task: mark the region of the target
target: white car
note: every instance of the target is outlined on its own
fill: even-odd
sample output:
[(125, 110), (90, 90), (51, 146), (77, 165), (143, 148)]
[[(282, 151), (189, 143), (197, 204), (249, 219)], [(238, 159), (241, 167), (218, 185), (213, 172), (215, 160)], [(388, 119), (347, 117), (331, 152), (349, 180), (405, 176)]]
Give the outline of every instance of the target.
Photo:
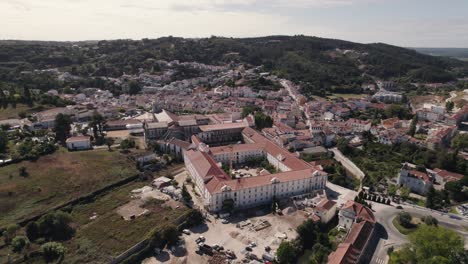
[(223, 224), (227, 224), (230, 222), (226, 219), (222, 219), (221, 223)]
[(190, 235), (190, 231), (187, 229), (183, 229), (182, 232), (183, 233), (187, 235)]

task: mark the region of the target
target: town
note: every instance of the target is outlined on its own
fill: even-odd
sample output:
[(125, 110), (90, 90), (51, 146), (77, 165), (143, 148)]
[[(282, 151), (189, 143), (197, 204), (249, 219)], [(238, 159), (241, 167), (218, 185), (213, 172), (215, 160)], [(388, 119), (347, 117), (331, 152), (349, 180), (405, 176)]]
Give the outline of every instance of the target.
[[(138, 69), (139, 73), (97, 78), (108, 86), (75, 84), (85, 80), (75, 69), (69, 72), (59, 68), (24, 70), (18, 74), (24, 78), (51, 78), (57, 82), (74, 84), (54, 89), (1, 89), (0, 132), (0, 230), (3, 238), (0, 247), (0, 260), (4, 263), (37, 263), (57, 261), (65, 263), (329, 263), (418, 263), (410, 259), (417, 239), (434, 239), (441, 248), (446, 242), (453, 255), (449, 256), (436, 252), (432, 263), (466, 263), (468, 242), (468, 78), (439, 83), (421, 82), (408, 84), (419, 93), (410, 92), (396, 80), (371, 78), (362, 83), (357, 92), (310, 95), (306, 84), (288, 79), (263, 67), (232, 61), (218, 66), (192, 61), (149, 60), (158, 73)], [(368, 56), (360, 51), (335, 49), (330, 56)], [(98, 46), (74, 44), (70, 50), (99, 50), (108, 45), (104, 42)]]

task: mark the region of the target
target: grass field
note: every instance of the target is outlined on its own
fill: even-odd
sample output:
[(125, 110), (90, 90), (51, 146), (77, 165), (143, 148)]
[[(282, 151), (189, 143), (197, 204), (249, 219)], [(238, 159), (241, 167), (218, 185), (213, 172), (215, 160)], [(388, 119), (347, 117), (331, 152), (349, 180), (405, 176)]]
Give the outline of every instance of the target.
[[(68, 250), (65, 260), (66, 263), (104, 263), (108, 262), (109, 258), (120, 254), (144, 238), (153, 228), (174, 222), (174, 220), (188, 211), (184, 205), (175, 210), (169, 207), (155, 206), (151, 206), (151, 213), (147, 215), (138, 217), (130, 221), (123, 220), (116, 212), (116, 208), (130, 201), (130, 191), (149, 183), (136, 182), (128, 184), (97, 199), (93, 203), (76, 206), (73, 210), (72, 217), (78, 226), (76, 234), (74, 238), (65, 244)], [(95, 220), (88, 219), (95, 211), (98, 216)]]
[[(176, 219), (182, 216), (190, 210), (181, 204), (180, 208), (174, 209), (170, 207), (163, 206), (159, 203), (154, 203), (144, 207), (151, 211), (148, 215), (141, 216), (129, 221), (124, 220), (116, 211), (116, 209), (132, 200), (131, 191), (146, 185), (150, 185), (150, 181), (145, 182), (135, 181), (118, 187), (96, 197), (91, 201), (73, 206), (70, 212), (76, 232), (74, 236), (70, 240), (61, 242), (67, 248), (65, 257), (62, 263), (108, 263), (112, 258), (122, 253), (132, 246), (145, 238), (151, 230), (170, 223), (174, 223)], [(10, 247), (6, 247), (0, 250), (0, 260), (10, 254), (14, 259), (21, 258), (21, 254), (13, 253)], [(168, 175), (173, 171), (177, 170), (184, 165), (178, 164), (157, 173), (157, 176)], [(28, 263), (45, 263), (41, 256), (30, 259)], [(30, 245), (30, 250), (38, 250), (40, 245), (34, 243)], [(94, 220), (89, 218), (94, 215), (98, 216)]]
[[(96, 151), (72, 152), (60, 149), (56, 153), (42, 157), (34, 162), (26, 161), (16, 164), (0, 167), (0, 213), (0, 226), (19, 221), (29, 216), (43, 212), (53, 207), (89, 193), (117, 181), (136, 174), (137, 171), (133, 162), (128, 161), (125, 156), (116, 151), (110, 152), (106, 150)], [(23, 177), (19, 175), (19, 168), (24, 166), (29, 176)]]
[(22, 104), (17, 104), (15, 109), (14, 107), (8, 106), (8, 108), (4, 109), (5, 108), (0, 108), (0, 120), (16, 118), (19, 118), (19, 113), (24, 112), (27, 114), (30, 114), (34, 112), (37, 112), (45, 110), (50, 108), (52, 107), (45, 106), (47, 107), (41, 106), (36, 106), (30, 107), (26, 105)]

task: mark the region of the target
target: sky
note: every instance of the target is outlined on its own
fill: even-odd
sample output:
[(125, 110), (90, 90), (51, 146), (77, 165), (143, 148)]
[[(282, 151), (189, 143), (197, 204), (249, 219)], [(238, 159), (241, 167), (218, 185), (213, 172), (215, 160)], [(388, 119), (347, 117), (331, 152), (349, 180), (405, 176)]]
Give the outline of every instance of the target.
[(297, 34), (347, 40), (364, 43), (382, 42), (407, 47), (461, 47), (468, 48), (468, 0), (235, 0), (83, 0), (0, 0), (0, 39), (45, 40), (70, 41), (84, 40), (157, 38), (162, 36), (195, 37), (223, 36), (228, 37), (252, 37), (272, 35), (293, 35)]

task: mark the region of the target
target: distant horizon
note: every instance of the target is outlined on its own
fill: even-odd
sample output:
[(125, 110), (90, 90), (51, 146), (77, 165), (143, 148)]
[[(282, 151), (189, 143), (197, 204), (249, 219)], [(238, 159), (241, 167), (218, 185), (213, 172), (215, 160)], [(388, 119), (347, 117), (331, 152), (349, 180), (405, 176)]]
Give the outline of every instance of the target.
[(148, 40), (170, 37), (188, 39), (207, 39), (211, 37), (239, 39), (257, 38), (276, 37), (274, 36), (283, 37), (292, 37), (300, 35), (307, 37), (315, 37), (325, 39), (339, 40), (344, 41), (366, 45), (371, 44), (375, 44), (379, 43), (384, 44), (410, 49), (468, 49), (468, 44), (464, 47), (455, 47), (445, 46), (441, 47), (431, 46), (402, 46), (390, 43), (380, 42), (361, 42), (344, 39), (325, 37), (309, 35), (301, 34), (297, 34), (295, 35), (266, 35), (243, 37), (217, 36), (212, 35), (208, 37), (191, 37), (177, 36), (171, 35), (155, 37), (131, 38), (123, 38), (101, 39), (94, 39), (72, 40), (52, 40), (30, 39), (0, 39), (0, 42), (5, 41), (11, 41), (34, 42), (46, 42), (67, 43), (90, 42), (108, 41), (129, 40), (136, 41), (140, 41), (144, 39), (150, 39)]
[(6, 0), (0, 2), (0, 11), (2, 9), (0, 39), (40, 41), (68, 41), (72, 42), (100, 40), (156, 38), (169, 35), (196, 38), (210, 37), (210, 35), (236, 37), (253, 37), (273, 35), (296, 35), (300, 34), (346, 40), (359, 43), (385, 43), (401, 47), (462, 48), (468, 46), (468, 17), (465, 12), (468, 8), (468, 1), (460, 0), (443, 1), (439, 0), (251, 0), (160, 0), (156, 1), (146, 0), (129, 1), (125, 0)]

